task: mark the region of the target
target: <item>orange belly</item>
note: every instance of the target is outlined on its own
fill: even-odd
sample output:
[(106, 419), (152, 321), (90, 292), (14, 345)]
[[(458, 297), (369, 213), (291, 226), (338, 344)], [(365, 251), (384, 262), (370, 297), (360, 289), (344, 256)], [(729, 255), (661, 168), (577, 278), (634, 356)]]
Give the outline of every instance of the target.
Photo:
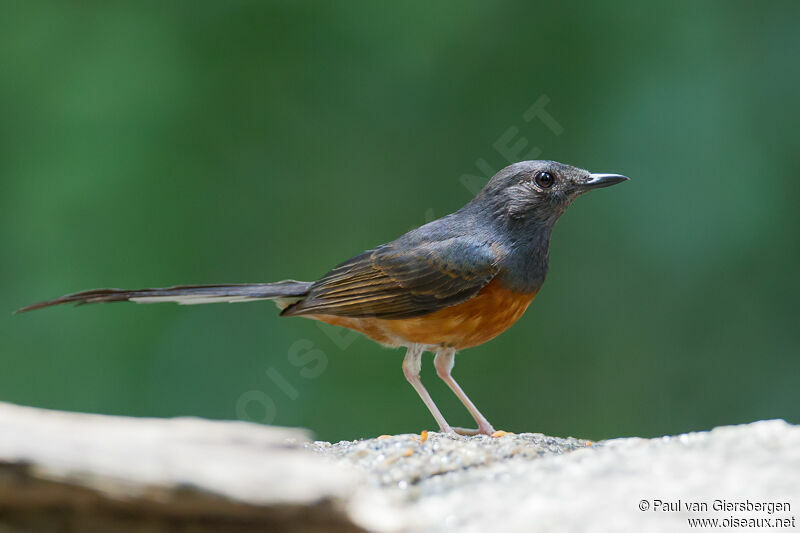
[(473, 298), (465, 302), (414, 318), (389, 320), (372, 318), (355, 318), (326, 315), (313, 315), (307, 316), (333, 325), (346, 327), (359, 332), (379, 343), (390, 346), (403, 346), (411, 343), (455, 348), (459, 350), (479, 345), (492, 339), (510, 327), (523, 315), (536, 293), (518, 293), (502, 288), (497, 281), (492, 281)]

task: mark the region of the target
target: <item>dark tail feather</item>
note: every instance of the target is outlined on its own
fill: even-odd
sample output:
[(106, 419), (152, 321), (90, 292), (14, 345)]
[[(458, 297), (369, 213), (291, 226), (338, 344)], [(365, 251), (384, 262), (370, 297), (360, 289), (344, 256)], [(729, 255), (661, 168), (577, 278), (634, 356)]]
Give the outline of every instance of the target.
[(154, 288), (133, 290), (111, 289), (96, 289), (67, 295), (51, 300), (37, 303), (18, 309), (15, 314), (67, 303), (83, 304), (128, 301), (140, 303), (174, 302), (182, 305), (224, 302), (228, 303), (262, 300), (274, 300), (281, 309), (303, 298), (313, 283), (287, 280), (274, 283), (245, 284), (197, 285), (176, 286), (165, 288)]

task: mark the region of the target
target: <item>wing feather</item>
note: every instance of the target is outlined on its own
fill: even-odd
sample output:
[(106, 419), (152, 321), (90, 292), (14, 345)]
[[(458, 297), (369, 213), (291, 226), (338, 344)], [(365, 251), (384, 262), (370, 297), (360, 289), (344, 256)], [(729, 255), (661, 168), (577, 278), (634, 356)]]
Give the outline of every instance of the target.
[(388, 319), (406, 318), (423, 315), (467, 300), (475, 295), (493, 279), (497, 272), (497, 258), (491, 246), (462, 237), (412, 246), (391, 243), (363, 253), (336, 267), (312, 286), (306, 298), (284, 310), (283, 314), (291, 316), (317, 314), (357, 317), (372, 317)]

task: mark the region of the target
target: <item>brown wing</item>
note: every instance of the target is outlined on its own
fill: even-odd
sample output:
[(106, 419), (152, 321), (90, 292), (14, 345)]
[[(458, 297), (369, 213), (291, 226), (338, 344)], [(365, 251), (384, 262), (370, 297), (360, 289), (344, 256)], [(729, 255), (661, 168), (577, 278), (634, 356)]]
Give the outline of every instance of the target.
[(282, 314), (289, 316), (319, 314), (355, 317), (373, 317), (387, 319), (407, 318), (426, 314), (470, 299), (492, 280), (496, 273), (496, 256), (489, 245), (475, 242), (466, 238), (456, 238), (443, 241), (427, 243), (409, 248), (391, 243), (366, 252), (336, 267), (312, 286), (307, 297), (285, 310)]

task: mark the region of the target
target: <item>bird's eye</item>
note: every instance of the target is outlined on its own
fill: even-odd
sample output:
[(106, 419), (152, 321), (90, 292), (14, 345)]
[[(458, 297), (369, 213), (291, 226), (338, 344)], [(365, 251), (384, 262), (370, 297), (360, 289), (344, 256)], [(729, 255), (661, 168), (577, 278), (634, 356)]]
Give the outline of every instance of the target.
[(542, 171), (537, 173), (534, 177), (534, 181), (540, 188), (545, 189), (550, 188), (554, 183), (554, 177), (548, 172)]

